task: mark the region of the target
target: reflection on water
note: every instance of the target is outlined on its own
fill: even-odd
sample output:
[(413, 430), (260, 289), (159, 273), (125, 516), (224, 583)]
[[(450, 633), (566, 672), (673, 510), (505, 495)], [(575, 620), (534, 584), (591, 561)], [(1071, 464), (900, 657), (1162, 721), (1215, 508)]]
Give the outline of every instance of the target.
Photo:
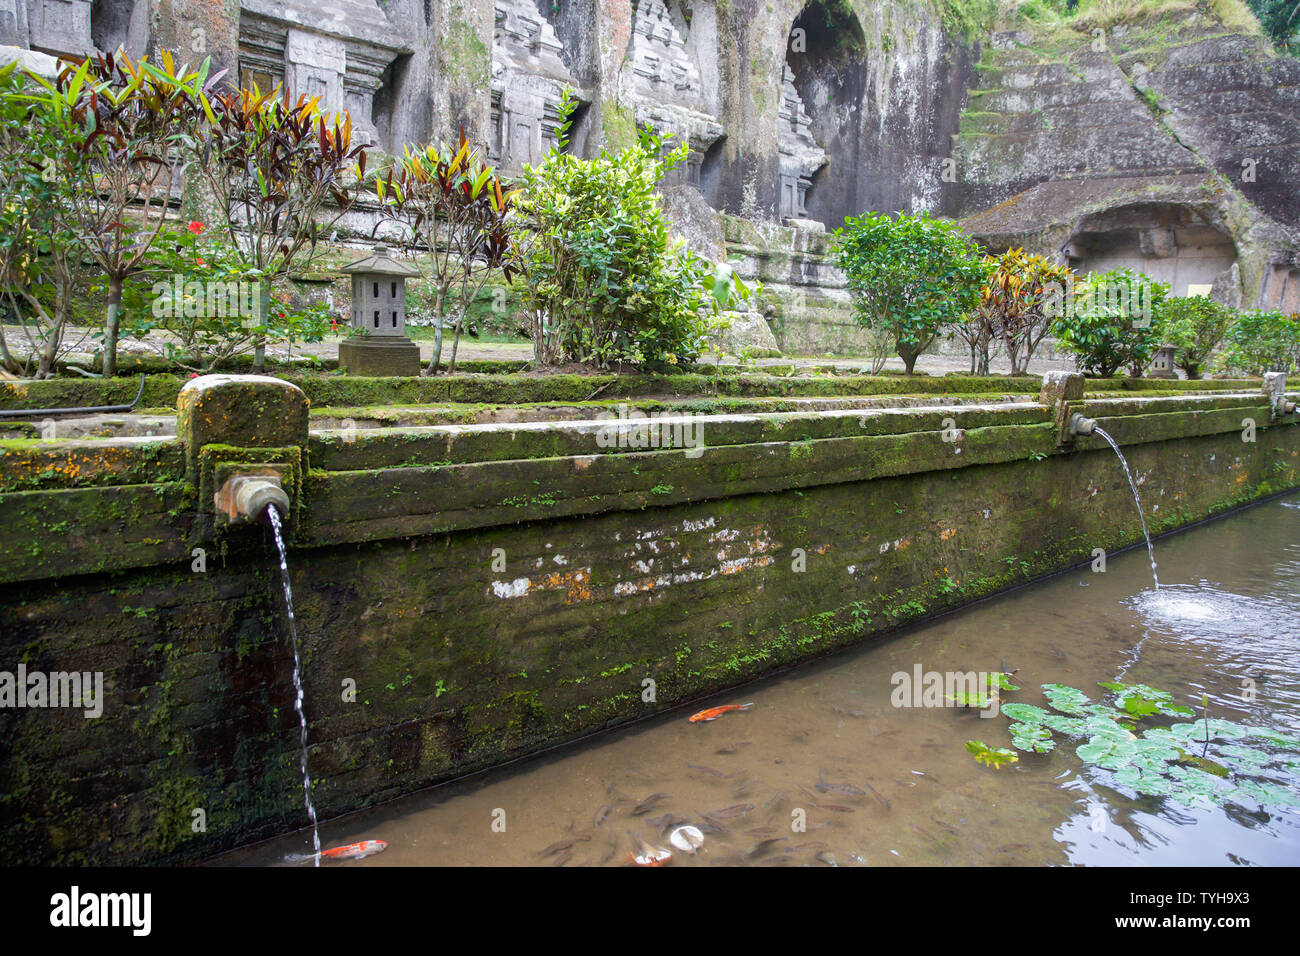
[[(1097, 682), (1120, 677), (1171, 691), (1178, 702), (1198, 707), (1204, 692), (1212, 715), (1297, 734), (1300, 719), (1300, 496), (1260, 506), (1160, 542), (1167, 586), (1152, 591), (1142, 549), (1111, 558), (1106, 573), (1078, 570), (893, 637), (532, 761), (430, 791), (320, 826), (328, 846), (368, 839), (388, 840), (387, 851), (350, 865), (625, 865), (639, 840), (667, 847), (671, 831), (684, 823), (699, 828), (705, 840), (696, 856), (676, 851), (671, 865), (1020, 865), (1075, 864), (1207, 865), (1300, 863), (1300, 810), (1253, 806), (1190, 810), (1167, 799), (1141, 797), (1116, 785), (1108, 772), (1083, 765), (1070, 744), (998, 770), (977, 764), (963, 746), (969, 738), (1010, 747), (1005, 717), (987, 719), (958, 708), (891, 707), (892, 674), (913, 671), (995, 671), (1004, 660), (1021, 688), (1004, 699), (1046, 706), (1038, 685), (1056, 681), (1100, 698)], [(278, 864), (310, 847), (310, 835), (297, 834), (222, 857), (218, 864)], [(753, 700), (754, 708), (693, 725), (686, 718), (697, 709)], [(1300, 793), (1299, 761), (1286, 783)]]

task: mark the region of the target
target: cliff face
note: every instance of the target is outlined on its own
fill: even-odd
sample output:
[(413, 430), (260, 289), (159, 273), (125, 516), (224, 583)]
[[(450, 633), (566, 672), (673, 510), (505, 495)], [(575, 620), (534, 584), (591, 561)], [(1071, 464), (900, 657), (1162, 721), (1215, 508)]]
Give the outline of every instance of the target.
[(1295, 253), (1300, 223), (1300, 61), (1276, 56), (1255, 25), (1232, 5), (1174, 4), (1123, 18), (1085, 17), (1045, 26), (1023, 25), (992, 34), (953, 145), (963, 183), (959, 208), (969, 231), (995, 247), (1022, 244), (1048, 254), (1061, 254), (1082, 269), (1127, 265), (1172, 283), (1178, 295), (1213, 289), (1216, 297), (1246, 306), (1300, 307), (1300, 282)]

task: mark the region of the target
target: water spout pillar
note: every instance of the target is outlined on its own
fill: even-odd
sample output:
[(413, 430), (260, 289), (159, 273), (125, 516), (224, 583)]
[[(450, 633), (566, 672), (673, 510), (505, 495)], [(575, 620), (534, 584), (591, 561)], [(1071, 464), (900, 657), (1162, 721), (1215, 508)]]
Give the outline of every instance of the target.
[(193, 379), (183, 387), (178, 397), (178, 433), (185, 448), (188, 482), (195, 488), (198, 517), (191, 536), (198, 542), (209, 540), (237, 526), (263, 517), (267, 504), (275, 504), (288, 531), (295, 527), (300, 504), (302, 479), (308, 466), (308, 399), (296, 385), (278, 378), (246, 375), (209, 375)]
[(1275, 421), (1285, 416), (1295, 414), (1297, 410), (1297, 404), (1288, 400), (1286, 396), (1286, 375), (1282, 372), (1266, 372), (1263, 377), (1262, 391), (1268, 401), (1271, 411), (1271, 417)]
[(1084, 378), (1083, 374), (1061, 371), (1048, 371), (1043, 377), (1039, 401), (1051, 409), (1056, 432), (1056, 444), (1060, 446), (1072, 444), (1076, 436), (1076, 429), (1072, 427), (1072, 420), (1082, 405), (1084, 390)]

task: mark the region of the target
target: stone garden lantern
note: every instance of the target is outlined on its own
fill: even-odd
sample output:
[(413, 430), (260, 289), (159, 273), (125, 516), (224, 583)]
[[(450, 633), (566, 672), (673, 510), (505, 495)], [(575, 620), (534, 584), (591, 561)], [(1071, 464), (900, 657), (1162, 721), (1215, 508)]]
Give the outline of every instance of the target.
[(349, 326), (360, 331), (339, 344), (339, 364), (351, 374), (369, 376), (412, 376), (420, 373), (420, 348), (406, 337), (405, 280), (419, 275), (419, 271), (390, 257), (386, 244), (376, 244), (372, 255), (343, 267), (341, 271), (352, 276), (352, 314)]
[(1177, 379), (1177, 374), (1174, 363), (1176, 352), (1176, 347), (1171, 345), (1162, 345), (1156, 351), (1149, 369), (1149, 376), (1154, 378)]

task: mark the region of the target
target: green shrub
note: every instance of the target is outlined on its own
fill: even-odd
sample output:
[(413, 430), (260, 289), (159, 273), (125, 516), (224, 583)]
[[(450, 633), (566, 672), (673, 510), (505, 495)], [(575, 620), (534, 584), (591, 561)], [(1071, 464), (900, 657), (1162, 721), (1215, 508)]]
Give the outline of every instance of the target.
[(1091, 273), (1079, 281), (1069, 281), (1059, 297), (1050, 297), (1047, 307), (1055, 317), (1052, 327), (1058, 346), (1074, 355), (1079, 369), (1092, 376), (1108, 378), (1126, 366), (1133, 376), (1140, 377), (1160, 343), (1153, 317), (1169, 291), (1169, 286), (1124, 268), (1117, 268), (1104, 273)]
[(980, 249), (950, 221), (930, 218), (924, 211), (921, 215), (868, 213), (859, 218), (849, 218), (835, 233), (837, 262), (845, 273), (854, 299), (856, 319), (873, 334), (890, 338), (910, 375), (918, 358), (946, 325), (957, 324), (976, 307), (986, 274)]
[(1287, 314), (1275, 310), (1271, 311), (1247, 311), (1239, 314), (1228, 329), (1223, 340), (1223, 350), (1217, 363), (1221, 369), (1234, 373), (1259, 374), (1268, 371), (1293, 372), (1300, 366), (1300, 313)]
[(716, 267), (671, 240), (655, 188), (660, 179), (688, 157), (685, 143), (664, 155), (664, 138), (649, 128), (640, 131), (636, 145), (585, 159), (563, 152), (564, 139), (536, 166), (526, 166), (515, 192), (515, 262), (523, 275), (522, 299), (525, 323), (539, 363), (588, 362), (604, 367), (624, 363), (653, 367), (691, 362), (703, 352), (710, 324), (702, 309), (749, 295), (725, 266)]
[(1176, 348), (1175, 365), (1187, 373), (1189, 379), (1198, 379), (1210, 355), (1223, 338), (1234, 318), (1234, 311), (1204, 296), (1180, 297), (1169, 296), (1163, 300), (1156, 312), (1156, 329), (1163, 342)]

